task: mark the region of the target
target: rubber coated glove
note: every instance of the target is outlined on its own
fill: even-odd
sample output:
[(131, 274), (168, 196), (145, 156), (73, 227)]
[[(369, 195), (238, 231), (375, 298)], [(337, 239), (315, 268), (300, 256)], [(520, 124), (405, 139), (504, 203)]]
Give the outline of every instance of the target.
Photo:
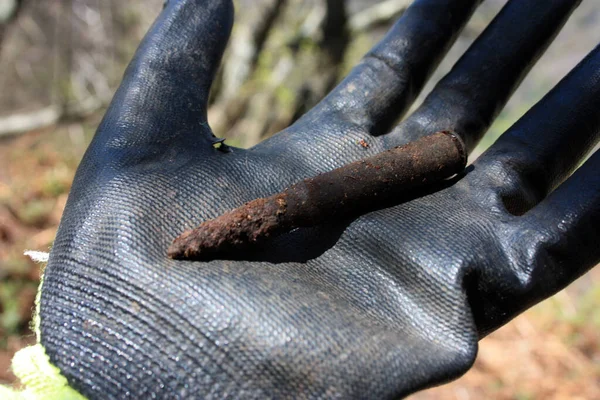
[[(558, 291), (600, 261), (600, 156), (598, 152), (569, 177), (600, 137), (600, 52), (597, 48), (457, 179), (413, 198), (354, 219), (294, 231), (267, 244), (249, 260), (173, 261), (165, 255), (170, 242), (181, 232), (252, 199), (275, 193), (299, 180), (446, 128), (458, 131), (471, 151), (524, 76), (580, 1), (512, 0), (413, 114), (395, 126), (480, 1), (416, 0), (385, 37), (329, 96), (289, 128), (251, 149), (217, 149), (206, 118), (208, 93), (232, 25), (233, 7), (229, 0), (171, 0), (143, 40), (79, 168), (50, 257), (41, 292), (41, 344), (73, 388), (89, 398), (396, 398), (462, 375), (476, 358), (478, 340), (532, 305)], [(356, 143), (363, 139), (371, 146), (367, 149)]]

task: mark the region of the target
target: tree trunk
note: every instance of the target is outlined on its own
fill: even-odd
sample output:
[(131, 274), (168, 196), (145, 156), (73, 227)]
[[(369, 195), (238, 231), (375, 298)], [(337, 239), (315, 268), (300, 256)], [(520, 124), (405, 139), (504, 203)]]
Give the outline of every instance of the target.
[[(227, 137), (233, 145), (249, 147), (288, 126), (313, 106), (329, 92), (347, 71), (346, 65), (355, 63), (371, 46), (375, 40), (370, 31), (382, 25), (389, 26), (402, 12), (410, 2), (406, 0), (390, 0), (368, 6), (373, 1), (329, 0), (255, 0), (251, 3), (240, 1), (237, 5), (237, 17), (230, 43), (224, 57), (224, 63), (213, 88), (209, 113), (209, 121), (217, 135)], [(368, 3), (353, 13), (350, 3)]]
[[(221, 68), (211, 93), (209, 121), (217, 135), (227, 137), (230, 144), (248, 147), (288, 126), (325, 96), (348, 70), (373, 44), (376, 36), (370, 34), (381, 25), (387, 27), (402, 11), (411, 0), (237, 0), (236, 5), (236, 20)], [(163, 0), (132, 0), (125, 2), (118, 0), (48, 0), (38, 1), (10, 0), (4, 13), (0, 10), (0, 40), (4, 27), (11, 26), (2, 45), (0, 86), (6, 88), (0, 95), (0, 135), (8, 135), (52, 125), (65, 118), (83, 116), (106, 105), (117, 87), (124, 68), (147, 26), (160, 10)], [(10, 24), (2, 24), (3, 14)]]

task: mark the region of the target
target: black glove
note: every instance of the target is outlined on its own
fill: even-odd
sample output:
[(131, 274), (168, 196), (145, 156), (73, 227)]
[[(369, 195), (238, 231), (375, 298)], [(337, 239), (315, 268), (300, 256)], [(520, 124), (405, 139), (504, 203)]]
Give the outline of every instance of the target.
[[(600, 261), (600, 154), (596, 153), (571, 177), (566, 179), (600, 137), (600, 48), (593, 52), (457, 179), (413, 199), (398, 199), (398, 204), (357, 218), (295, 231), (268, 243), (253, 254), (253, 260), (173, 261), (165, 255), (170, 242), (181, 232), (252, 199), (275, 193), (299, 180), (443, 129), (455, 129), (471, 150), (490, 125), (514, 89), (580, 1), (512, 0), (414, 114), (396, 127), (391, 126), (409, 106), (479, 2), (474, 0), (416, 0), (387, 35), (331, 94), (293, 126), (251, 149), (217, 149), (205, 115), (209, 88), (232, 26), (231, 0), (172, 0), (144, 39), (79, 168), (45, 274), (41, 297), (41, 340), (51, 360), (77, 390), (91, 398), (396, 398), (461, 375), (474, 363), (478, 340), (527, 308), (558, 291)], [(371, 145), (367, 150), (357, 143), (362, 138)]]

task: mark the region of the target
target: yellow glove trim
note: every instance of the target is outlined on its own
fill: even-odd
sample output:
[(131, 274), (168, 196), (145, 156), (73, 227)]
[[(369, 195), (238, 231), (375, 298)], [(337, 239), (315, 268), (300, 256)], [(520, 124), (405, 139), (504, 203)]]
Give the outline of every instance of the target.
[(11, 400), (84, 400), (85, 398), (74, 389), (70, 387), (65, 377), (60, 374), (60, 370), (51, 364), (49, 359), (40, 343), (19, 350), (12, 359), (12, 369), (14, 373), (19, 379), (23, 387), (23, 391), (4, 386), (0, 386), (0, 398)]

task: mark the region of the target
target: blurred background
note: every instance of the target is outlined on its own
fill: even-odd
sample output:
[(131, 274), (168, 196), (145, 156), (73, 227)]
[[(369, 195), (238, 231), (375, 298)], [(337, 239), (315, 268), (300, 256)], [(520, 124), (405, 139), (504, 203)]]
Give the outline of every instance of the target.
[[(75, 170), (136, 47), (162, 6), (163, 0), (0, 0), (0, 383), (14, 383), (9, 367), (13, 352), (35, 341), (29, 326), (41, 268), (22, 254), (25, 249), (49, 251), (66, 201)], [(237, 0), (235, 27), (211, 96), (209, 120), (216, 134), (227, 138), (230, 145), (249, 147), (289, 125), (327, 93), (383, 34), (411, 2), (407, 0)], [(568, 288), (522, 315), (481, 342), (479, 356), (472, 370), (456, 382), (413, 395), (412, 399), (600, 399), (600, 268), (596, 268)], [(548, 51), (528, 75), (476, 151), (475, 158), (550, 89), (600, 41), (600, 1), (584, 0)], [(482, 4), (423, 93), (427, 93), (499, 11), (507, 0), (487, 0)]]

